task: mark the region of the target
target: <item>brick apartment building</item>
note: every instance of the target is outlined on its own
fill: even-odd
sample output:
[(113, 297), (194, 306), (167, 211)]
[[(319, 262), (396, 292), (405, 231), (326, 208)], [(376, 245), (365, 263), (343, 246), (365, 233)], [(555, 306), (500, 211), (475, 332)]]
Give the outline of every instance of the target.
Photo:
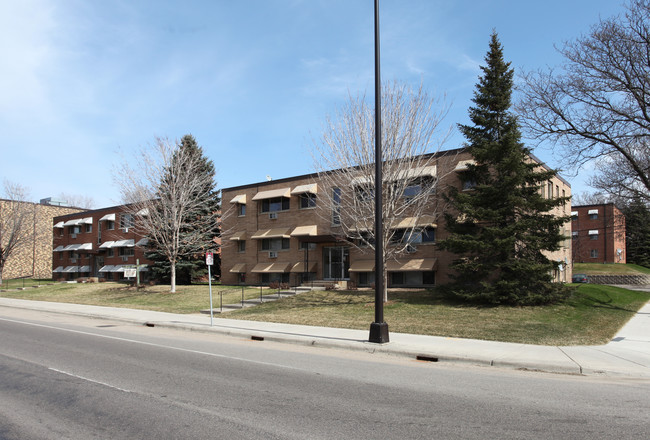
[(572, 206), (572, 257), (574, 263), (626, 263), (625, 231), (625, 217), (615, 205), (611, 204), (588, 205)]
[(48, 279), (52, 277), (52, 221), (54, 217), (83, 211), (79, 208), (51, 204), (51, 199), (43, 199), (40, 203), (24, 202), (18, 202), (0, 199), (0, 221), (2, 221), (2, 216), (7, 215), (11, 212), (10, 204), (16, 203), (22, 205), (19, 209), (27, 211), (30, 220), (24, 226), (26, 230), (24, 232), (29, 238), (28, 242), (10, 255), (3, 270), (3, 279), (27, 277)]
[[(227, 284), (266, 284), (277, 281), (296, 286), (307, 280), (350, 281), (361, 287), (374, 283), (374, 253), (338, 239), (341, 235), (341, 229), (332, 216), (319, 211), (319, 194), (335, 191), (341, 192), (341, 198), (353, 193), (354, 188), (327, 188), (317, 174), (299, 176), (222, 189), (224, 214), (222, 220), (222, 283)], [(445, 283), (449, 280), (448, 268), (454, 256), (437, 249), (436, 242), (447, 237), (443, 216), (426, 215), (419, 218), (404, 218), (402, 224), (414, 224), (419, 227), (419, 233), (410, 251), (396, 260), (389, 260), (386, 265), (389, 287), (425, 287)], [(440, 189), (450, 185), (470, 190), (463, 177), (466, 164), (473, 159), (466, 149), (459, 149), (435, 154), (435, 167), (427, 167), (427, 174), (433, 169)], [(565, 227), (566, 240), (563, 248), (548, 257), (563, 264), (554, 276), (557, 281), (565, 282), (571, 279), (570, 222)], [(539, 189), (545, 197), (570, 196), (570, 184), (557, 176)], [(568, 204), (554, 214), (569, 216)], [(443, 190), (438, 190), (435, 198), (441, 201)], [(420, 170), (413, 170), (412, 176), (416, 176)]]
[(115, 281), (135, 278), (134, 271), (136, 263), (140, 264), (139, 268), (141, 280), (146, 279), (148, 274), (147, 265), (152, 263), (144, 257), (144, 248), (147, 240), (134, 230), (134, 218), (122, 205), (55, 217), (53, 228), (53, 245), (50, 249), (52, 256), (52, 270), (54, 279), (65, 280), (73, 280), (81, 278), (92, 278)]

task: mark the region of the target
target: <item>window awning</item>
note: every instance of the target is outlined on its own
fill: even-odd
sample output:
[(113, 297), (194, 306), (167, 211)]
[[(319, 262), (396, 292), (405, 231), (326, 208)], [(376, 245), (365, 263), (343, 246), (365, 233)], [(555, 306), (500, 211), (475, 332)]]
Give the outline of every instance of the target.
[(434, 223), (434, 217), (429, 215), (424, 215), (419, 217), (410, 217), (402, 219), (396, 224), (391, 226), (394, 229), (406, 229), (416, 227), (437, 227), (436, 223)]
[(74, 226), (82, 224), (83, 220), (84, 219), (72, 219), (74, 220), (69, 220), (64, 223), (64, 226)]
[(148, 208), (145, 208), (140, 210), (135, 214), (142, 217), (148, 216), (149, 215), (149, 211)]
[(92, 225), (93, 221), (93, 218), (91, 217), (86, 217), (81, 220), (81, 224), (88, 224)]
[(80, 245), (79, 246), (78, 250), (92, 250), (93, 248), (92, 243), (84, 243)]
[(62, 271), (65, 273), (75, 273), (79, 272), (79, 267), (77, 266), (68, 266)]
[(280, 229), (257, 230), (251, 237), (251, 239), (257, 239), (278, 238), (290, 238), (290, 232), (289, 228), (279, 228)]
[(418, 258), (420, 259), (397, 260), (398, 261), (393, 260), (386, 262), (386, 270), (389, 271), (399, 272), (404, 271), (432, 271), (435, 267), (437, 262), (437, 258)]
[(245, 240), (246, 235), (246, 231), (241, 231), (233, 234), (230, 238), (230, 240), (235, 241), (241, 241)]
[(53, 270), (53, 273), (57, 273), (62, 272), (64, 271), (64, 267), (62, 266), (58, 266), (57, 268)]
[(283, 188), (279, 189), (258, 192), (252, 199), (254, 201), (283, 197), (289, 198), (291, 194), (291, 188)]
[(232, 204), (246, 204), (246, 194), (238, 194), (229, 202)]
[(107, 249), (113, 247), (113, 246), (115, 242), (113, 241), (109, 241), (102, 243), (99, 247), (99, 249)]
[(135, 246), (140, 247), (144, 247), (148, 245), (149, 239), (147, 238), (141, 238), (135, 245)]
[(598, 214), (599, 210), (598, 212), (598, 209), (591, 209), (593, 210), (589, 210), (588, 213), (589, 215), (594, 214)]
[(253, 268), (251, 272), (256, 273), (284, 273), (289, 272), (290, 266), (291, 268), (291, 263), (281, 263), (259, 263)]
[(571, 216), (578, 216), (578, 211), (571, 211)]
[(303, 236), (316, 236), (318, 235), (317, 228), (318, 230), (317, 225), (309, 225), (305, 226), (301, 226), (297, 227), (292, 231), (290, 235), (294, 237)]
[(103, 272), (101, 273), (108, 272), (112, 272), (115, 266), (111, 265), (106, 265), (99, 269), (99, 272)]
[(73, 251), (78, 250), (81, 246), (81, 244), (70, 244), (72, 245), (68, 245), (62, 250), (65, 251)]
[(468, 169), (468, 165), (475, 165), (476, 161), (472, 159), (468, 160), (459, 161), (456, 166), (454, 170), (454, 171), (458, 172), (461, 171), (465, 171)]
[(124, 270), (124, 266), (122, 265), (116, 265), (112, 267), (111, 272), (123, 272)]
[(437, 169), (436, 165), (429, 165), (431, 166), (418, 167), (407, 170), (405, 174), (402, 178), (406, 180), (407, 179), (412, 179), (418, 177), (425, 177), (429, 176), (432, 177), (436, 177)]
[(246, 263), (238, 263), (237, 265), (236, 263), (233, 267), (229, 272), (234, 273), (245, 273), (246, 271)]
[(111, 247), (134, 247), (135, 245), (134, 239), (128, 239), (126, 240), (119, 240), (114, 242)]
[(102, 221), (115, 221), (116, 215), (115, 213), (111, 213), (113, 214), (109, 214), (105, 215), (99, 219), (100, 223)]
[(64, 246), (60, 245), (56, 247), (53, 251), (54, 252), (59, 252), (64, 251)]
[(89, 273), (90, 271), (90, 266), (82, 266), (79, 270), (78, 272), (83, 273)]
[(304, 194), (306, 193), (317, 194), (317, 183), (313, 183), (311, 184), (300, 185), (294, 188), (291, 192), (292, 195)]
[(589, 230), (588, 233), (588, 235), (597, 235), (599, 234), (598, 230)]
[(52, 227), (57, 228), (64, 228), (64, 226), (65, 222), (61, 221), (57, 223)]
[(351, 263), (349, 270), (351, 272), (374, 272), (375, 268), (375, 260), (359, 260)]
[[(300, 263), (295, 263), (291, 268), (290, 272), (293, 273), (304, 273), (305, 271), (305, 263), (303, 262), (298, 262)], [(312, 273), (316, 272), (317, 264), (317, 262), (313, 261), (315, 262), (309, 262), (307, 272), (311, 272)]]

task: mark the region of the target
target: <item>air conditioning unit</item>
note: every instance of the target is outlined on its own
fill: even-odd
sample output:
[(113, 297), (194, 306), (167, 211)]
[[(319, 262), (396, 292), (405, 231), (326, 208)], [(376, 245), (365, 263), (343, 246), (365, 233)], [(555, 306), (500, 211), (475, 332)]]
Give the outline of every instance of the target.
[(407, 253), (414, 253), (418, 250), (417, 249), (415, 246), (411, 245), (407, 245), (406, 250)]
[(272, 219), (273, 220), (278, 218), (278, 214), (276, 212), (273, 212), (269, 213), (269, 219)]
[(71, 263), (75, 263), (77, 262), (77, 258), (71, 258), (70, 261)]
[(129, 257), (127, 256), (122, 256), (121, 259), (122, 257), (122, 261), (126, 262), (126, 260), (127, 262)]
[(129, 232), (129, 228), (128, 227), (124, 229), (124, 232), (127, 233)]
[(71, 238), (76, 238), (77, 236), (76, 232), (75, 234), (74, 232), (72, 235), (71, 233)]
[(277, 258), (278, 255), (276, 251), (270, 251), (269, 254), (269, 258)]

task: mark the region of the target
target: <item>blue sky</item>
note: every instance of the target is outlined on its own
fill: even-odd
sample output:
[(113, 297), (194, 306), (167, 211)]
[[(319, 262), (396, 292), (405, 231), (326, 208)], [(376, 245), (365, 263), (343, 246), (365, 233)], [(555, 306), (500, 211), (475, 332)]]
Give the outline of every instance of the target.
[[(322, 129), (325, 117), (345, 102), (349, 94), (374, 93), (373, 0), (215, 0), (211, 1), (79, 0), (1, 0), (0, 9), (0, 176), (30, 188), (33, 201), (63, 193), (93, 197), (96, 208), (119, 203), (119, 193), (111, 176), (122, 157), (153, 142), (155, 135), (176, 139), (192, 133), (215, 164), (219, 188), (264, 181), (267, 174), (275, 179), (313, 172), (309, 148)], [(432, 95), (444, 95), (451, 108), (444, 126), (468, 123), (467, 112), (493, 28), (498, 32), (506, 58), (519, 73), (563, 62), (553, 47), (588, 32), (591, 24), (625, 10), (619, 0), (547, 0), (541, 3), (516, 0), (380, 0), (382, 79), (423, 85)], [(557, 163), (549, 150), (539, 149), (534, 153), (554, 167), (570, 169), (570, 164)], [(571, 178), (574, 193), (588, 190), (583, 181), (588, 169)], [(447, 144), (448, 149), (462, 146), (463, 139), (456, 133)]]

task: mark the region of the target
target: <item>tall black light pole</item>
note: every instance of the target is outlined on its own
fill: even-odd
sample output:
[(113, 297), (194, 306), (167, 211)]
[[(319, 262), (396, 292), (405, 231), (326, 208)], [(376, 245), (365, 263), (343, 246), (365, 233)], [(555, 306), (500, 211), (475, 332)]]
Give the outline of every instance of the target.
[(382, 150), (381, 127), (381, 98), (379, 24), (379, 0), (375, 0), (374, 4), (375, 56), (375, 321), (371, 323), (369, 341), (375, 343), (389, 343), (388, 325), (384, 320), (383, 302), (384, 280), (383, 241), (383, 226), (382, 215), (383, 211), (382, 188)]

